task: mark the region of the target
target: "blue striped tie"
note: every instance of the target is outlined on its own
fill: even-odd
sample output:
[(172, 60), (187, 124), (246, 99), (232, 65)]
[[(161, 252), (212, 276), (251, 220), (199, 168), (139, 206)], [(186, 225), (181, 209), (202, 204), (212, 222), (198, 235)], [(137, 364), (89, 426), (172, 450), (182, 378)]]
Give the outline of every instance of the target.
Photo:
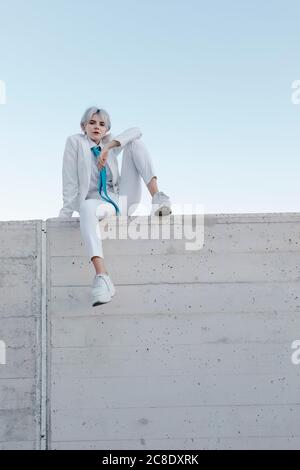
[[(119, 215), (120, 213), (119, 207), (117, 205), (108, 195), (107, 193), (106, 182), (106, 169), (105, 167), (99, 172), (98, 190), (100, 197), (110, 203), (115, 207), (116, 211), (116, 215)], [(96, 158), (97, 157), (99, 156), (101, 152), (101, 147), (97, 146), (95, 146), (91, 148), (91, 150)], [(103, 191), (104, 195), (100, 193), (102, 193)]]

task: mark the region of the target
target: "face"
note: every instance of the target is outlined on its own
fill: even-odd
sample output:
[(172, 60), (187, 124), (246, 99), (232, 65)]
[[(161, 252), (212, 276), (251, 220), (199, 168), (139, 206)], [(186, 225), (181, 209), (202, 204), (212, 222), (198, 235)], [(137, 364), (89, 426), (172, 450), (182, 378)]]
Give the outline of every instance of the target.
[(97, 145), (105, 134), (108, 130), (108, 129), (105, 125), (105, 123), (99, 115), (100, 114), (94, 114), (89, 121), (85, 124), (84, 129), (89, 138), (95, 142)]

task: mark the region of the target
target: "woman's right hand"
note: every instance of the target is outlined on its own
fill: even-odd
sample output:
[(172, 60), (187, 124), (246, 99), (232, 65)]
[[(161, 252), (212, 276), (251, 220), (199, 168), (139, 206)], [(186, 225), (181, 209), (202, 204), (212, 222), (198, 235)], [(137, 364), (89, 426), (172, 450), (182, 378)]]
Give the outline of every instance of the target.
[(102, 150), (97, 162), (97, 166), (100, 171), (104, 168), (108, 157), (109, 149), (108, 149), (104, 147)]

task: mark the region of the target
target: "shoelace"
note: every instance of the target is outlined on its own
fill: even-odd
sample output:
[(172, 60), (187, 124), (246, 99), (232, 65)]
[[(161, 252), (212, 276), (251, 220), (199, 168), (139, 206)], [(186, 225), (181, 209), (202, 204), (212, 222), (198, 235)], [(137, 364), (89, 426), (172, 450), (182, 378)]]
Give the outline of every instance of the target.
[(93, 287), (99, 287), (104, 284), (102, 283), (104, 282), (109, 289), (109, 285), (108, 282), (106, 278), (102, 276), (95, 276), (93, 285), (95, 286)]
[(169, 198), (164, 192), (161, 191), (157, 192), (155, 195), (154, 193), (153, 200), (155, 200), (160, 197), (162, 196), (163, 199), (169, 199)]

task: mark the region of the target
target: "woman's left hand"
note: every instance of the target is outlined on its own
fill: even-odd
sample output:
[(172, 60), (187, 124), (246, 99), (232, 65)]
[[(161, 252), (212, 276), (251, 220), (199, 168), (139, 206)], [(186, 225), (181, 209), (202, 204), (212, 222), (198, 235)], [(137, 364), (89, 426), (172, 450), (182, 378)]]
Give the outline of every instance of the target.
[(108, 157), (109, 149), (109, 148), (104, 147), (101, 151), (101, 153), (99, 157), (98, 156), (97, 166), (100, 171), (104, 168)]

